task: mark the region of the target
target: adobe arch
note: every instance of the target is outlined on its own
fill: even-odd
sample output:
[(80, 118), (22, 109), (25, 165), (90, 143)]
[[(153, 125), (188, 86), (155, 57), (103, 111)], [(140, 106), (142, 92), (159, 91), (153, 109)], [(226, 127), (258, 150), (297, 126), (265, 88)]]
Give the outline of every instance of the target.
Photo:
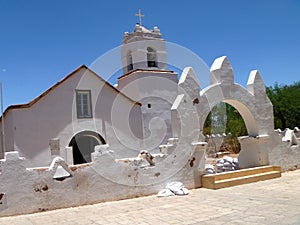
[[(273, 135), (274, 131), (273, 116), (273, 107), (271, 102), (267, 96), (264, 83), (258, 71), (254, 70), (250, 73), (247, 85), (247, 89), (234, 82), (234, 77), (232, 68), (226, 56), (215, 59), (210, 71), (210, 76), (211, 84), (207, 87), (200, 91), (200, 87), (199, 82), (192, 68), (185, 68), (179, 82), (179, 95), (185, 96), (194, 103), (193, 105), (197, 112), (198, 117), (199, 129), (203, 129), (205, 120), (211, 110), (217, 103), (224, 102), (229, 104), (236, 108), (243, 118), (248, 132), (248, 136), (239, 138), (242, 149), (239, 155), (239, 164), (240, 168), (246, 168), (265, 165), (269, 164), (268, 153), (270, 146), (270, 140), (269, 136)], [(174, 117), (173, 135), (178, 136), (179, 131), (179, 127), (176, 123), (176, 118)], [(204, 141), (204, 137), (201, 130), (198, 141)]]
[(234, 83), (233, 71), (227, 57), (224, 56), (215, 60), (211, 68), (211, 84), (200, 92), (198, 109), (200, 128), (203, 128), (206, 117), (211, 110), (217, 103), (224, 102), (229, 104), (236, 108), (243, 118), (249, 135), (254, 137), (273, 134), (274, 129), (273, 118), (273, 107), (271, 102), (266, 95), (265, 86), (258, 71), (257, 70), (251, 71), (247, 85), (247, 89), (236, 83)]

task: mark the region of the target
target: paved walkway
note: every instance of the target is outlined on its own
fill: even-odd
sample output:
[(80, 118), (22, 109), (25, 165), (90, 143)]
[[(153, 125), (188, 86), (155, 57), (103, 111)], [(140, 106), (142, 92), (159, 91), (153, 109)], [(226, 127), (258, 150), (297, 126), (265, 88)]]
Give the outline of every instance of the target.
[(111, 202), (97, 204), (51, 211), (27, 215), (0, 218), (0, 225), (26, 225), (59, 224), (69, 225), (82, 224), (137, 224), (141, 225), (156, 224), (202, 224), (211, 224), (215, 225), (222, 224), (252, 224), (266, 225), (269, 224), (300, 224), (300, 170), (284, 173), (281, 178), (249, 184), (217, 190), (210, 190), (202, 188), (190, 191), (189, 196), (177, 196), (161, 198), (154, 196)]

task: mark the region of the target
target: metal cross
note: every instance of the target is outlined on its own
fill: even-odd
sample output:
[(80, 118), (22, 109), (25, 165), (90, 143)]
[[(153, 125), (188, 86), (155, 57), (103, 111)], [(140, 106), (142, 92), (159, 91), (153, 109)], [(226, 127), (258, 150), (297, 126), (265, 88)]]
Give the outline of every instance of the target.
[(136, 14), (134, 15), (139, 17), (139, 24), (142, 25), (142, 17), (144, 17), (143, 13), (142, 15), (141, 13), (141, 9), (138, 10), (140, 11)]

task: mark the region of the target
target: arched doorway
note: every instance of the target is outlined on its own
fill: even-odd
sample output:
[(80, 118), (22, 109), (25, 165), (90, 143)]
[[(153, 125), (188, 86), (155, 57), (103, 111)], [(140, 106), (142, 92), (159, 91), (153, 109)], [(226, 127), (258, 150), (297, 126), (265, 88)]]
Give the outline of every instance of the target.
[(241, 148), (241, 146), (238, 137), (244, 136), (248, 136), (247, 129), (243, 118), (239, 111), (234, 107), (230, 104), (225, 102), (220, 102), (212, 108), (205, 121), (203, 129), (203, 133), (205, 137), (205, 140), (208, 144), (206, 150), (206, 163), (210, 169), (214, 168), (217, 173), (235, 170), (239, 169), (238, 168), (238, 158)]
[(232, 154), (237, 154), (240, 150), (240, 146), (238, 142), (237, 137), (244, 136), (248, 135), (247, 129), (243, 118), (238, 110), (230, 104), (225, 102), (221, 102), (213, 107), (206, 119), (204, 125), (203, 129), (203, 133), (207, 139), (214, 139), (217, 141), (215, 142), (212, 140), (210, 141), (216, 146), (213, 146), (219, 150), (223, 143), (230, 146), (230, 150)]
[[(199, 104), (199, 115), (200, 129), (204, 127), (204, 122), (212, 108), (219, 103), (222, 102), (229, 104), (237, 110), (241, 116), (245, 124), (248, 135), (238, 137), (241, 150), (238, 155), (238, 166), (240, 169), (266, 165), (268, 164), (268, 134), (272, 128), (272, 111), (269, 111), (269, 104), (264, 102), (260, 105), (255, 96), (237, 84), (231, 84), (230, 88), (227, 86), (223, 87), (221, 83), (208, 88), (200, 95)], [(266, 97), (264, 100), (269, 101)], [(220, 94), (216, 95), (219, 91)]]
[[(274, 132), (273, 109), (272, 104), (267, 95), (265, 85), (258, 71), (257, 70), (251, 71), (247, 84), (247, 89), (234, 82), (234, 77), (233, 70), (226, 56), (215, 59), (210, 71), (210, 76), (211, 84), (207, 87), (201, 90), (198, 80), (193, 70), (190, 68), (185, 69), (180, 79), (179, 83), (180, 91), (172, 107), (172, 129), (174, 137), (180, 137), (182, 133), (186, 133), (185, 138), (191, 137), (204, 143), (205, 139), (202, 128), (203, 129), (206, 118), (213, 107), (220, 102), (228, 103), (236, 109), (242, 117), (246, 127), (248, 135), (239, 137), (238, 138), (241, 148), (238, 158), (238, 164), (239, 168), (248, 168), (258, 166), (263, 166), (269, 164), (268, 154), (271, 146), (271, 137)], [(185, 126), (182, 126), (183, 123), (178, 122), (179, 117), (188, 121)], [(198, 124), (194, 122), (198, 120)]]
[(99, 134), (95, 132), (91, 131), (83, 131), (81, 132), (76, 134), (71, 140), (68, 146), (73, 148), (73, 163), (75, 164), (79, 164), (91, 162), (91, 153), (94, 152), (94, 147), (97, 145), (106, 144), (106, 143), (103, 137)]

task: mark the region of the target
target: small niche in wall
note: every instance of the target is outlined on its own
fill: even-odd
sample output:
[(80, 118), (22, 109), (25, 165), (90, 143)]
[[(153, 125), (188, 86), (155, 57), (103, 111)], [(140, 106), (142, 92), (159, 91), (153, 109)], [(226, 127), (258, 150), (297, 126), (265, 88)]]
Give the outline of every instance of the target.
[(54, 138), (50, 140), (49, 143), (50, 148), (51, 152), (51, 155), (54, 156), (59, 156), (60, 154), (60, 139), (58, 138)]
[(149, 109), (150, 108), (153, 106), (150, 104), (147, 105)]

